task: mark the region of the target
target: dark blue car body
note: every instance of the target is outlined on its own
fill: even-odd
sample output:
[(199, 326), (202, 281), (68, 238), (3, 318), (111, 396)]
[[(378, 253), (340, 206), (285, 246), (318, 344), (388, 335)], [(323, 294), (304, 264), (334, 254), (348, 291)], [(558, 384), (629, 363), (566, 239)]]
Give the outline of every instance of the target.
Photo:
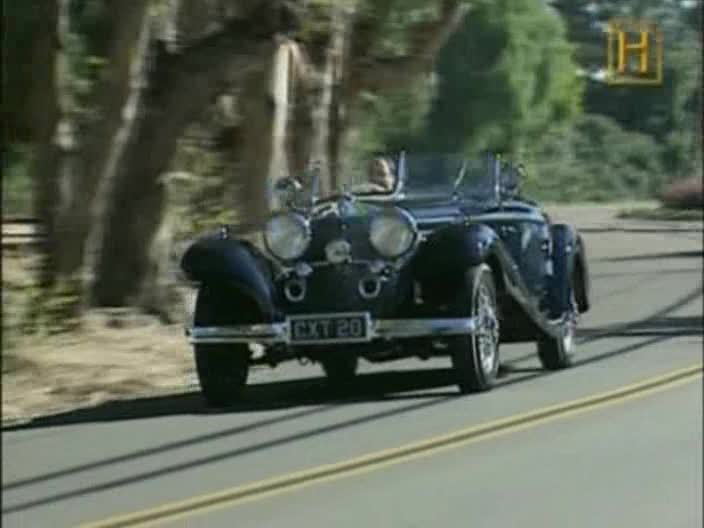
[[(474, 169), (472, 185), (428, 189), (433, 192), (413, 192), (413, 185), (403, 186), (409, 174), (399, 174), (399, 185), (391, 194), (342, 194), (317, 201), (303, 214), (309, 227), (310, 242), (305, 251), (294, 261), (282, 262), (259, 245), (230, 236), (226, 232), (196, 241), (183, 256), (182, 267), (188, 277), (199, 285), (200, 295), (190, 336), (198, 356), (228, 355), (223, 349), (235, 346), (247, 365), (259, 362), (274, 365), (287, 359), (308, 358), (326, 364), (333, 353), (375, 361), (448, 354), (444, 342), (462, 333), (455, 300), (458, 291), (465, 287), (468, 270), (488, 269), (495, 296), (495, 311), (501, 342), (561, 342), (567, 314), (585, 313), (590, 308), (590, 284), (585, 243), (574, 226), (553, 222), (538, 204), (521, 196), (517, 189), (518, 169), (491, 157)], [(382, 259), (370, 241), (370, 223), (379, 215), (389, 211), (402, 212), (411, 222), (418, 235), (412, 249), (397, 259)], [(362, 313), (370, 332), (358, 340), (323, 334), (321, 340), (296, 343), (291, 329), (297, 317)], [(343, 263), (326, 262), (326, 251), (330, 241), (343, 241), (350, 254)], [(255, 343), (263, 346), (257, 355), (244, 345)], [(436, 176), (431, 169), (421, 175), (432, 182)], [(440, 181), (450, 182), (456, 175), (437, 176)], [(342, 324), (332, 318), (324, 324)], [(335, 368), (327, 366), (329, 377)]]

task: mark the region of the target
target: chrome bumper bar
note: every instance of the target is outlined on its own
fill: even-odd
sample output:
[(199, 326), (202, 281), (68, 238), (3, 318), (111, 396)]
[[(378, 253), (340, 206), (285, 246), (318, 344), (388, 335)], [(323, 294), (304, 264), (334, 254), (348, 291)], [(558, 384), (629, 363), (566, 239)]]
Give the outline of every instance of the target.
[[(320, 344), (364, 343), (376, 339), (397, 339), (423, 337), (436, 337), (462, 335), (467, 335), (473, 333), (477, 327), (475, 318), (445, 318), (443, 319), (384, 319), (370, 320), (366, 338), (355, 340), (350, 339), (325, 341), (321, 339)], [(191, 344), (251, 343), (268, 344), (298, 344), (290, 339), (290, 326), (288, 322), (279, 323), (241, 325), (231, 326), (192, 327), (185, 330)]]

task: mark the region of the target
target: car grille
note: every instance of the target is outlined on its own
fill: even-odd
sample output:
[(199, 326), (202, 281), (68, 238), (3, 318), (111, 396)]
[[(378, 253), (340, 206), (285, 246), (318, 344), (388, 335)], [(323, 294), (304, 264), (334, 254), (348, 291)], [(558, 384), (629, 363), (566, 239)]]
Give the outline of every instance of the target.
[(367, 260), (378, 259), (379, 255), (375, 252), (369, 240), (369, 219), (364, 217), (341, 218), (336, 216), (331, 216), (315, 221), (312, 226), (312, 242), (302, 259), (305, 262), (320, 262), (326, 260), (325, 248), (327, 244), (335, 240), (346, 240), (351, 246), (351, 256), (353, 260)]
[(292, 302), (286, 299), (283, 292), (284, 280), (277, 284), (284, 313), (290, 314), (367, 311), (376, 317), (389, 317), (398, 313), (399, 307), (408, 296), (408, 289), (403, 286), (406, 281), (396, 276), (384, 281), (378, 296), (372, 299), (366, 299), (359, 293), (359, 281), (369, 273), (367, 266), (362, 264), (342, 264), (344, 265), (318, 267), (306, 279), (306, 295), (300, 302)]

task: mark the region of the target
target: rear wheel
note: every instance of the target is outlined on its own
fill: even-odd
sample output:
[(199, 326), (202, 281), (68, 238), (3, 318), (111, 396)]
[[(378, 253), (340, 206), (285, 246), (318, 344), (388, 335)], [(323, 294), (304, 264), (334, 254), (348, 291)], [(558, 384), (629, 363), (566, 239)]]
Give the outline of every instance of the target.
[[(231, 405), (240, 399), (248, 376), (250, 351), (247, 344), (199, 344), (194, 346), (195, 364), (202, 393), (208, 405), (216, 407)], [(227, 310), (225, 304), (223, 295), (210, 288), (204, 287), (199, 293), (196, 307), (195, 322), (196, 326), (214, 326), (240, 323), (233, 314), (233, 310)]]
[(496, 291), (491, 269), (487, 264), (481, 264), (470, 269), (466, 274), (464, 283), (457, 300), (457, 312), (462, 316), (474, 318), (477, 324), (474, 334), (452, 338), (450, 343), (451, 357), (458, 385), (462, 393), (477, 392), (488, 390), (494, 385), (497, 376), (499, 364), (499, 344), (500, 338)]
[(578, 317), (578, 307), (575, 295), (574, 287), (571, 286), (569, 307), (568, 310), (561, 318), (557, 337), (546, 336), (537, 342), (538, 354), (542, 365), (545, 369), (552, 370), (558, 370), (570, 367), (573, 363), (573, 358), (576, 351), (576, 333)]

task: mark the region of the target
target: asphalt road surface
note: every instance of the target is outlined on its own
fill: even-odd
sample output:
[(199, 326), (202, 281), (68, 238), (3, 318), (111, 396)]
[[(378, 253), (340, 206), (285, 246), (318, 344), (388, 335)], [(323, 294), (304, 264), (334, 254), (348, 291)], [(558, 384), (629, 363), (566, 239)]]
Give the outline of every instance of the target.
[(290, 364), (273, 371), (254, 371), (246, 403), (231, 411), (207, 412), (196, 393), (112, 403), (38, 420), (26, 428), (3, 432), (2, 521), (4, 527), (119, 526), (274, 527), (510, 527), (702, 527), (702, 231), (676, 230), (660, 225), (631, 223), (624, 230), (597, 229), (586, 231), (595, 300), (593, 309), (581, 322), (577, 367), (551, 375), (541, 370), (532, 345), (513, 345), (502, 348), (503, 375), (496, 390), (479, 395), (459, 396), (451, 380), (448, 360), (409, 361), (364, 367), (360, 391), (344, 399), (325, 392), (318, 367)]

